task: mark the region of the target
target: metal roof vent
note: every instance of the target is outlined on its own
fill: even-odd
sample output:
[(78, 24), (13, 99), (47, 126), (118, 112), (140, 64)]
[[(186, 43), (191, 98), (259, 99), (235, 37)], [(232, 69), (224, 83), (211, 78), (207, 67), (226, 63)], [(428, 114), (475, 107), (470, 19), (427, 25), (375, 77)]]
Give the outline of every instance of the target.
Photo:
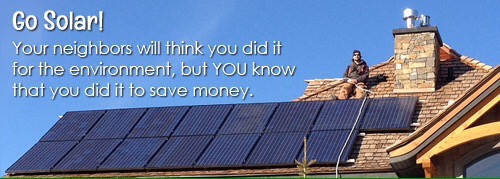
[(418, 16), (418, 11), (413, 9), (407, 8), (406, 8), (403, 13), (404, 14), (403, 18), (406, 22), (407, 24), (407, 28), (415, 28), (415, 21), (418, 20), (420, 21), (420, 27), (426, 27), (430, 26), (430, 16), (423, 15)]
[(412, 28), (416, 26), (414, 24), (415, 20), (417, 20), (418, 16), (418, 11), (413, 9), (407, 8), (404, 11), (404, 15), (403, 19), (407, 22), (407, 28)]

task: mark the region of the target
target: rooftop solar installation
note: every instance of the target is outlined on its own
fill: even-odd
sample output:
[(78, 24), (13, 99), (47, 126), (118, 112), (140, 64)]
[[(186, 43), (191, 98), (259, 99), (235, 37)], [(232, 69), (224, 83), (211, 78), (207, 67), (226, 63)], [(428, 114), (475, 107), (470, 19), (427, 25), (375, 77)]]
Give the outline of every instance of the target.
[(265, 166), (288, 165), (293, 165), (295, 160), (301, 149), (303, 144), (303, 138), (306, 137), (306, 132), (290, 132), (288, 133), (268, 133), (263, 135), (257, 143), (245, 164), (247, 166)]
[(217, 131), (226, 118), (233, 107), (233, 105), (207, 105), (205, 106), (194, 106), (190, 108), (190, 109), (177, 128), (174, 132), (173, 136), (198, 135), (214, 135)]
[(120, 139), (107, 139), (105, 140), (84, 140), (81, 142), (66, 155), (51, 171), (60, 172), (83, 171), (97, 171), (97, 167), (105, 160), (118, 145), (122, 140)]
[(318, 164), (335, 164), (345, 142), (347, 141), (346, 148), (341, 156), (340, 164), (345, 164), (353, 147), (359, 131), (374, 131), (381, 132), (409, 130), (417, 99), (413, 96), (404, 98), (376, 98), (367, 100), (351, 138), (347, 139), (358, 115), (363, 100), (351, 100), (315, 102), (300, 102), (190, 106), (71, 112), (66, 113), (43, 137), (43, 138), (6, 171), (10, 173), (86, 172), (169, 170), (183, 170), (195, 168), (230, 168), (295, 166), (294, 159), (302, 161), (303, 143), (304, 137), (308, 137), (308, 158), (318, 160)]
[(361, 130), (370, 131), (377, 131), (400, 130), (411, 130), (411, 122), (417, 101), (417, 97), (408, 97), (406, 98), (381, 98), (370, 100), (367, 106), (366, 113), (363, 115), (365, 116), (362, 122)]
[(161, 149), (157, 153), (146, 167), (146, 169), (171, 168), (192, 168), (196, 161), (206, 148), (213, 138), (212, 136), (185, 136), (183, 137), (173, 137), (169, 139)]
[[(356, 140), (359, 130), (354, 130), (349, 139), (350, 130), (334, 130), (332, 131), (313, 131), (310, 136), (308, 142), (308, 148), (307, 152), (308, 156), (308, 160), (317, 160), (317, 163), (320, 164), (336, 163), (341, 152), (345, 142), (347, 141), (346, 147), (340, 159), (340, 163), (345, 163), (348, 159), (352, 148)], [(302, 161), (303, 157), (303, 148), (301, 153), (297, 159), (298, 161)]]
[(25, 154), (9, 168), (7, 169), (6, 173), (28, 173), (49, 172), (57, 163), (60, 160), (77, 144), (77, 141), (55, 141), (53, 142), (39, 142), (34, 146)]
[(122, 139), (126, 137), (126, 136), (146, 111), (148, 109), (142, 108), (136, 109), (125, 109), (107, 110), (104, 115), (90, 131), (88, 135), (84, 139), (111, 139), (113, 138), (118, 139)]
[(103, 164), (99, 166), (98, 170), (139, 170), (144, 168), (148, 162), (159, 149), (166, 140), (166, 138), (136, 138), (132, 139), (128, 139), (124, 140), (114, 152), (107, 158)]
[[(347, 129), (351, 129), (355, 122), (362, 104), (362, 100), (351, 100), (341, 101), (335, 100), (337, 101), (329, 101), (325, 102), (313, 128), (313, 130), (330, 130)], [(359, 127), (359, 121), (356, 127)]]
[(230, 114), (228, 118), (221, 128), (218, 134), (235, 134), (256, 133), (260, 133), (264, 131), (265, 127), (276, 108), (278, 104), (272, 103), (263, 103), (261, 104), (242, 104), (236, 105)]
[(170, 136), (174, 129), (182, 119), (190, 107), (184, 106), (180, 107), (172, 107), (154, 108), (150, 108), (134, 128), (128, 137), (166, 137)]
[(206, 150), (196, 164), (195, 167), (239, 167), (243, 166), (243, 163), (260, 136), (257, 134), (240, 134), (236, 135), (218, 135)]
[(308, 131), (312, 126), (314, 121), (322, 106), (323, 102), (292, 102), (288, 103), (279, 103), (277, 108), (266, 129), (265, 132), (279, 132), (302, 131)]
[(40, 141), (52, 141), (73, 140), (79, 140), (83, 138), (87, 134), (91, 128), (100, 118), (105, 112), (103, 109), (98, 111), (86, 111), (68, 112), (60, 119), (58, 121), (45, 135)]

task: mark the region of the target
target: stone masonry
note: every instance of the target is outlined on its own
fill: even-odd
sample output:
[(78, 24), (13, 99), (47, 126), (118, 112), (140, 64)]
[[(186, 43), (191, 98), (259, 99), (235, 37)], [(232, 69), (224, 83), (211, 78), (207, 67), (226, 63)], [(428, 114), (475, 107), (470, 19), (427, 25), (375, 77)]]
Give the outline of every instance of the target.
[(436, 89), (436, 80), (438, 76), (439, 66), (440, 48), (442, 44), (439, 33), (436, 27), (428, 27), (424, 28), (401, 29), (397, 29), (393, 31), (395, 38), (394, 50), (395, 56), (395, 80), (394, 93), (434, 92)]

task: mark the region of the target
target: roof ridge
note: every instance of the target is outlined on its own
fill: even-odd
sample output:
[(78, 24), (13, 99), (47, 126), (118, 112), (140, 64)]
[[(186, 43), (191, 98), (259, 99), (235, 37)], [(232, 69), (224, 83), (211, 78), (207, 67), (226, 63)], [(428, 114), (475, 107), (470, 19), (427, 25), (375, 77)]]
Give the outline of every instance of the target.
[(304, 100), (312, 96), (327, 90), (332, 88), (343, 83), (343, 81), (339, 80), (336, 81), (331, 81), (334, 83), (330, 83), (328, 84), (324, 87), (318, 90), (312, 92), (308, 94), (304, 94), (304, 95), (292, 101), (296, 102)]
[(485, 70), (490, 72), (494, 70), (494, 67), (487, 65), (478, 60), (471, 57), (465, 56), (460, 56), (460, 61), (476, 69), (481, 70)]

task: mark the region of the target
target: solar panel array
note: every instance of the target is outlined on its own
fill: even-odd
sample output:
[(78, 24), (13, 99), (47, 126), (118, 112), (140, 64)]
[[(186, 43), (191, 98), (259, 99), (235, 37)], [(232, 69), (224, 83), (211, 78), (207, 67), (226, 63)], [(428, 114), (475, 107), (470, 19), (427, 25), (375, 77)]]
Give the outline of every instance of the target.
[[(361, 112), (360, 119), (352, 131), (354, 125), (362, 104), (362, 100), (331, 101), (321, 102), (299, 102), (192, 106), (106, 110), (94, 111), (68, 112), (43, 136), (44, 137), (5, 172), (10, 173), (86, 172), (91, 171), (128, 171), (160, 169), (222, 168), (289, 166), (294, 166), (294, 160), (302, 161), (303, 151), (303, 139), (308, 137), (308, 159), (317, 159), (319, 164), (335, 164), (340, 157), (340, 163), (346, 162), (353, 147), (358, 133), (364, 131), (410, 130), (411, 119), (417, 98), (383, 98), (368, 100)], [(339, 153), (346, 143), (344, 153)]]

